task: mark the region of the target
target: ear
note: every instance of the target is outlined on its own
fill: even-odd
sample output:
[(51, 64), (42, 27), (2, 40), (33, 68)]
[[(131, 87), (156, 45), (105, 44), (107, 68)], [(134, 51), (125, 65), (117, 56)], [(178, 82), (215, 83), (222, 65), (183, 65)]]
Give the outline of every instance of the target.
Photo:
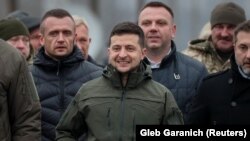
[(173, 24), (171, 30), (171, 35), (172, 39), (174, 39), (176, 34), (176, 24)]
[(42, 34), (40, 37), (40, 42), (43, 47), (45, 43), (45, 41), (44, 36)]
[(110, 47), (108, 47), (107, 50), (108, 56), (110, 56)]
[(77, 34), (75, 32), (74, 40), (74, 44), (77, 45)]
[(89, 39), (89, 43), (91, 43), (92, 39), (90, 37)]
[(141, 60), (143, 60), (144, 59), (147, 53), (147, 49), (145, 47), (142, 49), (142, 53)]

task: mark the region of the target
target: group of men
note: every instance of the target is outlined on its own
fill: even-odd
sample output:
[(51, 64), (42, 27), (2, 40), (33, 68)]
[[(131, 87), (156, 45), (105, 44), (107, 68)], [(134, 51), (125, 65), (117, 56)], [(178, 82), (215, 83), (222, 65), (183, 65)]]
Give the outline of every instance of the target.
[[(176, 25), (174, 21), (174, 14), (171, 8), (162, 2), (149, 2), (139, 12), (137, 24), (130, 22), (123, 22), (116, 25), (110, 33), (108, 47), (108, 63), (105, 68), (97, 64), (88, 54), (86, 49), (91, 41), (86, 22), (79, 20), (78, 16), (73, 16), (63, 9), (54, 9), (46, 12), (39, 23), (39, 47), (30, 66), (30, 74), (24, 58), (28, 59), (26, 53), (12, 43), (25, 44), (26, 49), (30, 48), (30, 33), (25, 24), (11, 17), (0, 21), (0, 40), (1, 49), (0, 65), (7, 67), (0, 69), (1, 93), (1, 109), (1, 118), (6, 119), (0, 123), (5, 125), (0, 134), (0, 139), (11, 140), (37, 140), (48, 141), (59, 140), (121, 140), (135, 140), (135, 131), (136, 125), (172, 125), (195, 124), (250, 124), (248, 94), (250, 90), (250, 21), (246, 21), (245, 11), (239, 5), (230, 2), (222, 3), (215, 7), (211, 14), (211, 34), (208, 39), (191, 41), (191, 46), (182, 53), (177, 51), (174, 39), (176, 32)], [(21, 52), (22, 56), (10, 47), (14, 46)], [(208, 76), (209, 73), (215, 73)]]

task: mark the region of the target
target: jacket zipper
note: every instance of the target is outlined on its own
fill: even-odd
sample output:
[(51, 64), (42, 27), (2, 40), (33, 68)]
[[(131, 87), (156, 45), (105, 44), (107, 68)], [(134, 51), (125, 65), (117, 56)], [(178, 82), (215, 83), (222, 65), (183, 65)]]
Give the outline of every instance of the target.
[(125, 96), (125, 89), (123, 86), (122, 90), (121, 105), (121, 113), (120, 128), (119, 137), (119, 141), (122, 141), (123, 125), (124, 126), (123, 122), (124, 120), (125, 104), (125, 98), (124, 100)]
[(58, 78), (59, 76), (59, 91), (60, 91), (59, 95), (59, 99), (60, 103), (59, 108), (60, 115), (62, 115), (64, 111), (64, 104), (65, 106), (64, 101), (64, 81), (62, 76), (62, 72), (60, 72), (61, 64), (60, 60), (58, 63), (57, 74)]

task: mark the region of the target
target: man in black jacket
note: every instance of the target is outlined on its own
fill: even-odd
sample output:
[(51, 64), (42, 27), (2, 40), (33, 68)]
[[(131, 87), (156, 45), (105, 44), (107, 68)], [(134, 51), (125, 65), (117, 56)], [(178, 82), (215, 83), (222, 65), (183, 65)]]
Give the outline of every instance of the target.
[(144, 61), (151, 65), (151, 68), (153, 72), (153, 79), (169, 88), (173, 94), (176, 100), (179, 107), (183, 113), (184, 117), (184, 122), (186, 119), (187, 111), (188, 111), (192, 97), (195, 95), (197, 88), (203, 78), (203, 77), (207, 75), (207, 71), (204, 65), (197, 61), (181, 53), (177, 52), (175, 44), (173, 40), (175, 36), (176, 29), (176, 25), (174, 23), (174, 15), (170, 7), (160, 2), (150, 2), (144, 6), (140, 12), (139, 16), (138, 21), (139, 26), (143, 29), (145, 35), (146, 45), (147, 52)]
[(82, 84), (97, 77), (101, 75), (103, 69), (95, 65), (84, 60), (81, 51), (74, 45), (75, 35), (75, 24), (73, 19), (71, 15), (66, 11), (62, 9), (54, 9), (49, 11), (43, 16), (40, 29), (42, 36), (41, 41), (44, 46), (40, 49), (34, 61), (34, 64), (32, 68), (32, 73), (36, 84), (42, 107), (42, 141), (55, 141), (55, 128), (61, 116), (72, 99)]
[(250, 124), (250, 61), (250, 21), (247, 21), (237, 26), (234, 32), (234, 54), (230, 60), (232, 68), (219, 73), (211, 75), (204, 79), (203, 83), (202, 83), (197, 96), (192, 105), (189, 121), (190, 124), (228, 124), (233, 125), (231, 124), (239, 125)]

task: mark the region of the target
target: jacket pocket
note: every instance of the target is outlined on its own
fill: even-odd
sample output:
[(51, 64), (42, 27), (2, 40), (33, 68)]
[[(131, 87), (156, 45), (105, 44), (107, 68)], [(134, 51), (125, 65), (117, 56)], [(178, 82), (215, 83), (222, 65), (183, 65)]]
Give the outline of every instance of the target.
[(132, 102), (129, 104), (131, 109), (134, 109), (132, 110), (134, 114), (133, 121), (133, 123), (138, 125), (139, 124), (149, 124), (147, 125), (154, 124), (160, 124), (163, 117), (164, 111), (164, 104), (160, 102), (148, 101), (139, 100)]
[(85, 116), (85, 120), (90, 129), (93, 133), (94, 134), (102, 137), (102, 139), (108, 139), (112, 138), (113, 134), (113, 130), (114, 126), (113, 126), (115, 118), (114, 117), (114, 108), (117, 106), (114, 106), (114, 100), (116, 100), (111, 98), (111, 99), (94, 98), (90, 100), (84, 102), (85, 107), (83, 112)]

